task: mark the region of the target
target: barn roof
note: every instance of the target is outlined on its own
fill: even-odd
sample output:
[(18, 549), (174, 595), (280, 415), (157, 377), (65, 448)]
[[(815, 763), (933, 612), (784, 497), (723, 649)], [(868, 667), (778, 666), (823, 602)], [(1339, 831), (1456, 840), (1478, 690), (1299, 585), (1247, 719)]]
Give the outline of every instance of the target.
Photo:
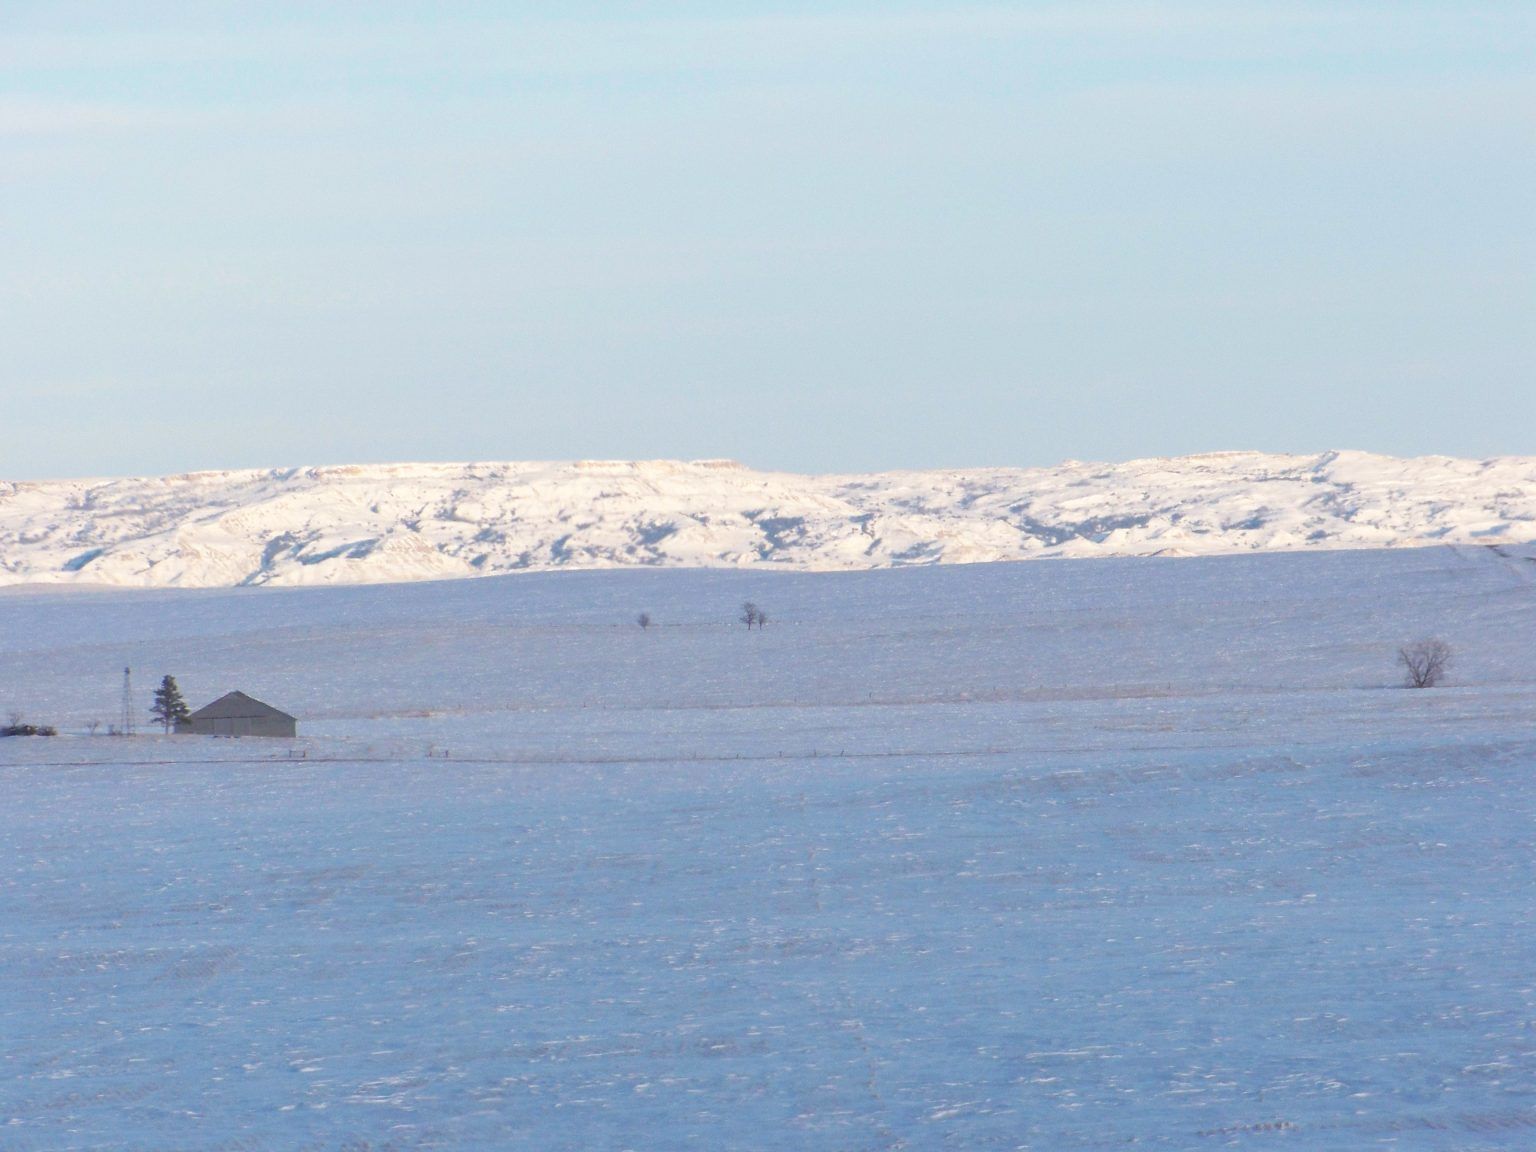
[(279, 718), (296, 722), (296, 718), (237, 690), (230, 692), (202, 708), (190, 714), (189, 720), (249, 718)]

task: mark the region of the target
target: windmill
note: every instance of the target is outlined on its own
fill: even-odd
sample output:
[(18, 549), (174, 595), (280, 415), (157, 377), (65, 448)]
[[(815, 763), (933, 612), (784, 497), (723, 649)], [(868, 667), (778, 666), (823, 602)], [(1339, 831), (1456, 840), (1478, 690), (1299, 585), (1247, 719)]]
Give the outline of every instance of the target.
[(125, 667), (123, 671), (123, 678), (120, 733), (125, 736), (131, 736), (134, 732), (134, 709), (130, 667)]

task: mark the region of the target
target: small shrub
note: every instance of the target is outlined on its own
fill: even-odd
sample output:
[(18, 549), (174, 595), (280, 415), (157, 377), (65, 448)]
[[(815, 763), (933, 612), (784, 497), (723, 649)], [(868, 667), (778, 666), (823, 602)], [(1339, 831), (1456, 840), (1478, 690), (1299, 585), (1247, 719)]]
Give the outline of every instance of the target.
[(22, 723), (13, 723), (0, 728), (0, 738), (19, 736), (37, 736), (50, 737), (58, 735), (55, 727), (47, 725), (40, 726)]
[(1405, 669), (1405, 686), (1413, 688), (1432, 688), (1440, 683), (1451, 663), (1452, 653), (1450, 646), (1441, 639), (1430, 638), (1399, 648), (1399, 662)]

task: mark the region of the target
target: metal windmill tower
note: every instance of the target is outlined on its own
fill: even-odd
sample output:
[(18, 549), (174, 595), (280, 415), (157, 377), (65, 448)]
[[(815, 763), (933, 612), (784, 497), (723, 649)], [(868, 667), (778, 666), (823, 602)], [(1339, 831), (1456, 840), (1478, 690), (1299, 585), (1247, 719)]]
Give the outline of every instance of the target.
[(125, 736), (131, 736), (134, 732), (134, 709), (131, 679), (131, 670), (128, 666), (123, 669), (123, 681), (120, 732)]

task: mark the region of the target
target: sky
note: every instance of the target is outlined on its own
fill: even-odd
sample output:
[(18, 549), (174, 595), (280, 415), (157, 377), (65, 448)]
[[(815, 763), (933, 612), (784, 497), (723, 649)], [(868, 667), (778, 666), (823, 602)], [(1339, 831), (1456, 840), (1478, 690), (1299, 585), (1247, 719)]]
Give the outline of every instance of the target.
[(646, 2), (40, 2), (0, 3), (0, 480), (159, 474), (192, 470), (394, 461), (718, 458), (798, 472), (1039, 465), (1243, 449), (1466, 455), (1536, 454), (1536, 4), (1526, 0), (915, 3)]

